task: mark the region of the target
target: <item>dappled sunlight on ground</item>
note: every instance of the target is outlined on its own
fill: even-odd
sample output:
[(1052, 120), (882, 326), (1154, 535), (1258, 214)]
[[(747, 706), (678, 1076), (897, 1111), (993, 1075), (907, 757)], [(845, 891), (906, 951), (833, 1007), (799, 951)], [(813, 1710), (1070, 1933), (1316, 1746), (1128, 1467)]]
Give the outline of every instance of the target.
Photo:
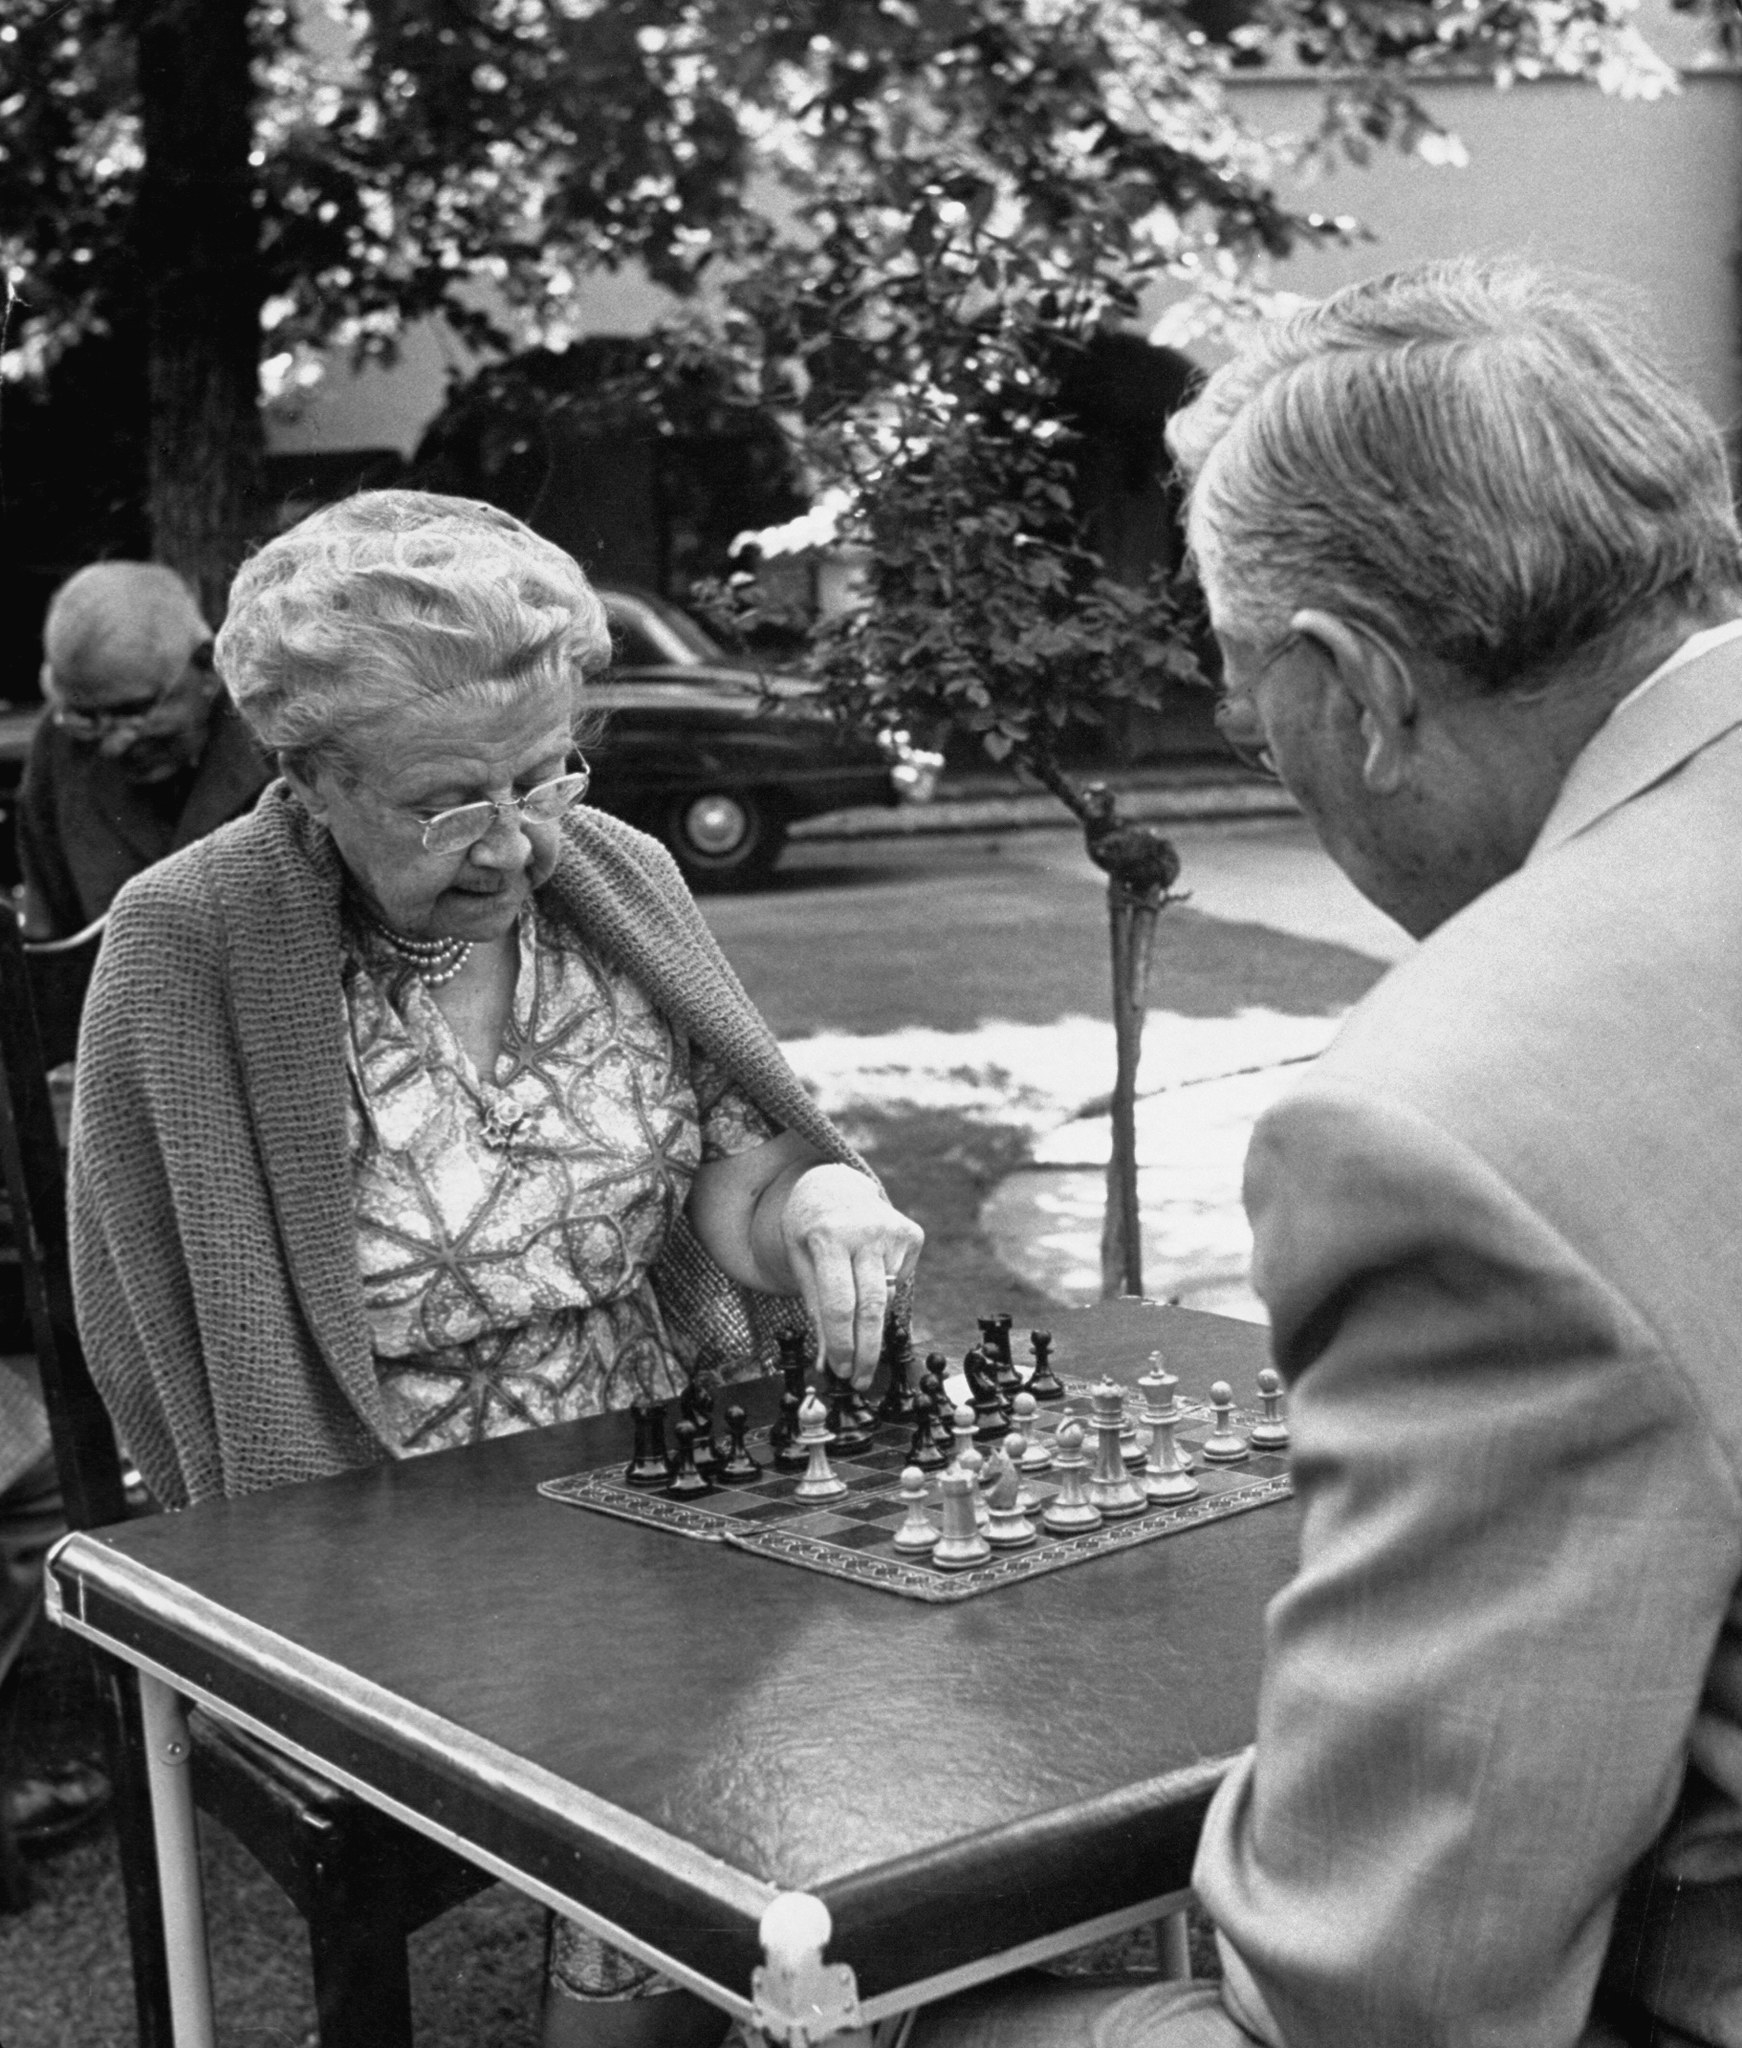
[[(1104, 1105), (1115, 1062), (1112, 1027), (1078, 1016), (1050, 1025), (989, 1024), (970, 1034), (917, 1027), (865, 1037), (830, 1032), (787, 1044), (786, 1052), (825, 1110), (850, 1125), (864, 1111), (943, 1110), (1028, 1132), (1031, 1162), (1011, 1170), (987, 1196), (979, 1221), (1001, 1263), (1042, 1292), (1060, 1301), (1093, 1300), (1100, 1294), (1099, 1250), (1110, 1128)], [(1151, 1011), (1145, 1033), (1137, 1118), (1146, 1291), (1230, 1314), (1261, 1315), (1245, 1281), (1251, 1243), (1240, 1201), (1241, 1167), (1252, 1123), (1333, 1036), (1339, 1019), (1248, 1008), (1218, 1019)]]

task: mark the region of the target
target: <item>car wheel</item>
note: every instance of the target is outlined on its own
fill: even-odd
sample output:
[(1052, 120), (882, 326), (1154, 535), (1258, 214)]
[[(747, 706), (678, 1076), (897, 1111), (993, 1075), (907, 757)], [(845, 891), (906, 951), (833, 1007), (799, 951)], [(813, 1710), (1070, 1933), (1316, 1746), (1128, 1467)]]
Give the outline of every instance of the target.
[(758, 885), (770, 876), (786, 839), (786, 823), (762, 794), (752, 790), (714, 790), (686, 791), (667, 806), (662, 834), (693, 889), (740, 889)]

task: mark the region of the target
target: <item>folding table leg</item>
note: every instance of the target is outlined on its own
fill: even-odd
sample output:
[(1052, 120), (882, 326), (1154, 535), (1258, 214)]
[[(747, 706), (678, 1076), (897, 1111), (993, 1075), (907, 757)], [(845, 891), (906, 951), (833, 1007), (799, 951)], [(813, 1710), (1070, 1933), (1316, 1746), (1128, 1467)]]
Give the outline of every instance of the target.
[(1184, 1909), (1164, 1916), (1156, 1923), (1160, 1956), (1160, 1975), (1165, 1981), (1187, 1980), (1191, 1975), (1188, 1914)]
[(170, 2005), (176, 2048), (217, 2048), (196, 1823), (189, 1774), (190, 1743), (183, 1701), (163, 1682), (142, 1672), (139, 1684), (169, 1970)]

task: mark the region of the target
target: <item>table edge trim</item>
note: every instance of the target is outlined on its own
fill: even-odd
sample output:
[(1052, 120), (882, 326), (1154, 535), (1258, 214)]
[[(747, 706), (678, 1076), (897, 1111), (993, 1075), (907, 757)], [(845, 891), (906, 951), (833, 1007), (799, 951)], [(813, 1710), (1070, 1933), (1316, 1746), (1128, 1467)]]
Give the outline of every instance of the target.
[[(172, 1633), (187, 1634), (309, 1702), (439, 1766), (463, 1759), (472, 1775), (489, 1788), (525, 1798), (615, 1849), (667, 1871), (755, 1925), (781, 1887), (752, 1876), (563, 1778), (277, 1634), (83, 1533), (74, 1532), (53, 1547), (44, 1567), (54, 1619), (138, 1665), (141, 1660), (67, 1610), (58, 1593), (57, 1571), (97, 1588)], [(170, 1670), (156, 1674), (229, 1718), (257, 1724), (224, 1701), (210, 1697)], [(386, 1796), (367, 1791), (326, 1758), (306, 1756), (310, 1768), (340, 1779), (375, 1805)], [(259, 1728), (263, 1739), (293, 1749), (277, 1730)]]

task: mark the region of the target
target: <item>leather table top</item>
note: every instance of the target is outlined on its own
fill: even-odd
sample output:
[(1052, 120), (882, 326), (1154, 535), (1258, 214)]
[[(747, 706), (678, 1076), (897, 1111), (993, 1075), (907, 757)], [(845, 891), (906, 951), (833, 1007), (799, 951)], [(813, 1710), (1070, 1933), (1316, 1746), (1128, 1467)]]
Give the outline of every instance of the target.
[[(541, 1431), (67, 1539), (50, 1566), (72, 1624), (251, 1720), (745, 1997), (762, 1903), (778, 1889), (821, 1895), (835, 1922), (829, 1959), (851, 1963), (867, 2000), (1185, 1885), (1200, 1813), (1223, 1767), (1253, 1735), (1264, 1603), (1292, 1571), (1298, 1527), (1292, 1502), (1241, 1515), (949, 1606), (899, 1601), (837, 1579), (541, 1499), (537, 1483), (629, 1451), (625, 1415)], [(1056, 1314), (1054, 1364), (1062, 1374), (1134, 1379), (1157, 1344), (1190, 1396), (1227, 1377), (1244, 1403), (1267, 1354), (1266, 1332), (1251, 1324), (1129, 1301)], [(764, 1421), (778, 1381), (733, 1391)]]

